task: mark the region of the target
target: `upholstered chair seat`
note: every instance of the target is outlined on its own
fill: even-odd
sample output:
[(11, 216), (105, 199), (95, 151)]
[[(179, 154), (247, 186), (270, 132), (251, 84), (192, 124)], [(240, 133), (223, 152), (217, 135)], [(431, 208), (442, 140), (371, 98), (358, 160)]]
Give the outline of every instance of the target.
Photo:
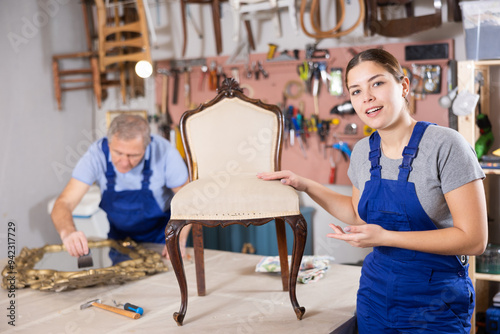
[(220, 173), (201, 179), (196, 180), (183, 187), (174, 197), (171, 204), (171, 219), (192, 219), (225, 220), (263, 218), (281, 216), (296, 215), (300, 214), (298, 195), (293, 188), (284, 186), (278, 181), (265, 181), (258, 179), (255, 174), (230, 175), (226, 173)]

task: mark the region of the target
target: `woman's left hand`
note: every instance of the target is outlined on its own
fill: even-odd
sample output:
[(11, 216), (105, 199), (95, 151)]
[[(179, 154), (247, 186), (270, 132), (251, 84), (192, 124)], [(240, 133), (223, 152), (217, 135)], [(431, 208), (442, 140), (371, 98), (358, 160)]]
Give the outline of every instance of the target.
[(343, 229), (339, 226), (332, 224), (328, 225), (333, 229), (334, 233), (327, 234), (327, 237), (345, 241), (351, 245), (355, 247), (364, 248), (370, 247), (379, 246), (383, 245), (383, 241), (386, 234), (387, 230), (378, 225), (374, 224), (367, 224), (351, 226), (348, 226)]

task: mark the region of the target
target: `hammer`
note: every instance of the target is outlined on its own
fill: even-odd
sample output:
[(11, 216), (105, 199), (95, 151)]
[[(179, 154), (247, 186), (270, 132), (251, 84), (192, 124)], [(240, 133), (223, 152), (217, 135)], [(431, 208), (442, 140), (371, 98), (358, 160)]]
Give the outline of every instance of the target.
[(119, 314), (126, 316), (130, 318), (136, 319), (140, 318), (141, 315), (138, 313), (126, 310), (111, 306), (103, 304), (101, 304), (101, 300), (100, 299), (96, 299), (87, 302), (81, 305), (80, 308), (82, 310), (89, 307), (93, 306), (106, 310)]

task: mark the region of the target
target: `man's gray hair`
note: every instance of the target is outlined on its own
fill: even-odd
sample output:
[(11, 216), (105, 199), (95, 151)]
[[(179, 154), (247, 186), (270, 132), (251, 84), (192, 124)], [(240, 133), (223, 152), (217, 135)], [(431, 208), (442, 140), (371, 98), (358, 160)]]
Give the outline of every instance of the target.
[(128, 141), (134, 139), (138, 137), (142, 137), (145, 149), (148, 146), (151, 140), (151, 131), (147, 120), (143, 117), (137, 115), (129, 114), (120, 114), (113, 119), (108, 130), (107, 136), (109, 143), (115, 135), (119, 139)]

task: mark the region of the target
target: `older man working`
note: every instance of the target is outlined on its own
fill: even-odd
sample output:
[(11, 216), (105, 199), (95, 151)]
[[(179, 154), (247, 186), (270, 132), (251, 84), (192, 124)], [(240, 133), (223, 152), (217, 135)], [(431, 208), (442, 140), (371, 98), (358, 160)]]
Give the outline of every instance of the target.
[[(72, 177), (56, 201), (51, 216), (54, 224), (69, 254), (73, 256), (80, 256), (88, 253), (87, 239), (83, 232), (77, 231), (72, 217), (72, 213), (92, 184), (97, 183), (101, 190), (102, 198), (99, 206), (106, 212), (110, 225), (108, 238), (119, 240), (129, 237), (138, 242), (165, 243), (164, 230), (170, 216), (170, 201), (173, 195), (186, 183), (188, 176), (187, 168), (178, 151), (164, 138), (150, 134), (150, 127), (146, 120), (139, 116), (123, 114), (115, 118), (110, 125), (107, 136), (93, 143), (79, 161), (72, 173)], [(189, 231), (189, 225), (182, 232), (181, 237), (182, 253)], [(167, 256), (166, 246), (161, 254)]]

